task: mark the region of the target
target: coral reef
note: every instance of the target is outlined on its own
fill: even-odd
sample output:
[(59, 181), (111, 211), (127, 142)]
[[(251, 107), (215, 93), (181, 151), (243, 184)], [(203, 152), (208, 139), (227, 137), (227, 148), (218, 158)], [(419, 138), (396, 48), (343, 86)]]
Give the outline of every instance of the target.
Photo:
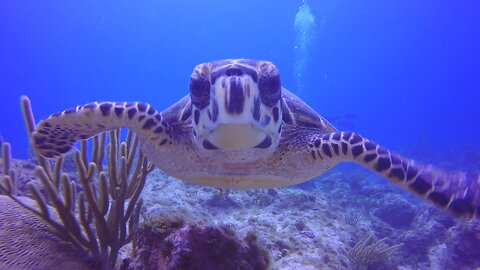
[(355, 225), (360, 221), (362, 216), (360, 212), (361, 211), (355, 210), (348, 210), (344, 215), (344, 220), (346, 224), (351, 225)]
[[(40, 192), (36, 185), (30, 183), (25, 186), (30, 195), (37, 203), (37, 207), (24, 203), (23, 199), (17, 196), (17, 174), (10, 168), (11, 160), (9, 144), (4, 143), (2, 147), (3, 165), (0, 192), (7, 195), (15, 202), (50, 226), (59, 238), (71, 244), (81, 252), (87, 254), (95, 267), (103, 269), (113, 269), (117, 261), (119, 249), (131, 241), (139, 220), (139, 215), (142, 202), (139, 198), (147, 176), (153, 169), (153, 165), (147, 161), (141, 152), (137, 150), (138, 141), (133, 133), (129, 132), (126, 138), (126, 142), (119, 143), (119, 130), (110, 131), (108, 150), (105, 156), (106, 135), (102, 134), (91, 139), (92, 143), (91, 162), (87, 157), (87, 141), (82, 141), (80, 151), (75, 151), (74, 156), (75, 166), (82, 191), (77, 194), (76, 189), (76, 184), (72, 182), (68, 174), (62, 172), (63, 157), (56, 157), (54, 167), (50, 166), (50, 162), (41, 156), (37, 156), (37, 165), (34, 170), (34, 174), (42, 186), (44, 193)], [(22, 106), (29, 136), (35, 127), (29, 99), (22, 96)], [(52, 216), (49, 209), (50, 205), (55, 209), (58, 219)], [(18, 256), (29, 256), (30, 252), (19, 252)], [(1, 260), (8, 264), (12, 262), (2, 256)], [(103, 163), (107, 156), (107, 168), (105, 171)], [(9, 209), (4, 209), (4, 215), (8, 215)]]
[(394, 228), (402, 229), (403, 228), (409, 228), (412, 224), (417, 214), (416, 210), (414, 206), (399, 195), (397, 194), (387, 194), (381, 198), (378, 202), (378, 206), (372, 213), (381, 220), (387, 223)]
[[(420, 270), (435, 269), (437, 265), (447, 265), (439, 260), (456, 261), (446, 255), (451, 253), (446, 247), (446, 243), (454, 240), (448, 238), (451, 230), (464, 231), (450, 216), (413, 197), (407, 195), (398, 188), (387, 184), (360, 169), (346, 166), (333, 170), (311, 183), (312, 189), (292, 187), (267, 190), (245, 191), (232, 190), (224, 200), (220, 195), (220, 191), (213, 188), (186, 184), (155, 169), (149, 176), (142, 197), (144, 201), (143, 216), (148, 219), (157, 216), (171, 215), (172, 209), (185, 220), (191, 223), (211, 223), (230, 228), (241, 238), (245, 237), (250, 231), (254, 231), (258, 238), (258, 243), (270, 252), (271, 270), (290, 269), (352, 269), (354, 266), (347, 257), (348, 251), (371, 231), (379, 239), (386, 238), (385, 242), (391, 246), (397, 243), (405, 243), (386, 261), (372, 264), (367, 269), (416, 269)], [(406, 207), (415, 209), (415, 216), (406, 227), (393, 226), (375, 215), (376, 209), (382, 207), (381, 203), (387, 203), (390, 198), (394, 203), (399, 199)], [(360, 214), (358, 222), (351, 224), (344, 219)], [(473, 254), (467, 251), (464, 256), (468, 256), (468, 261), (474, 260)], [(458, 246), (462, 245), (459, 237)], [(474, 262), (469, 266), (477, 266)], [(216, 204), (211, 204), (212, 198)]]
[(462, 268), (467, 269), (472, 266), (480, 267), (480, 222), (476, 221), (472, 221), (460, 226), (451, 228), (448, 234), (448, 240), (446, 243), (447, 250), (451, 260), (447, 263), (447, 267), (449, 267), (460, 269)]
[(386, 238), (381, 239), (377, 241), (372, 240), (374, 235), (370, 234), (362, 240), (357, 243), (347, 254), (348, 259), (357, 267), (365, 268), (375, 263), (382, 262), (388, 260), (390, 256), (398, 250), (403, 244), (403, 243), (398, 244), (391, 246), (386, 245), (385, 242)]
[(215, 226), (199, 223), (195, 224), (180, 222), (176, 222), (167, 224), (163, 223), (154, 227), (144, 226), (137, 232), (134, 243), (133, 258), (124, 262), (122, 269), (138, 270), (145, 269), (157, 269), (174, 270), (178, 269), (189, 270), (202, 269), (249, 270), (260, 270), (267, 269), (269, 264), (268, 253), (259, 247), (253, 234), (249, 234), (242, 240), (238, 239), (232, 230), (223, 226)]
[[(156, 170), (149, 174), (141, 196), (144, 202), (141, 213), (144, 220), (164, 220), (159, 223), (146, 223), (156, 232), (147, 235), (145, 231), (134, 236), (135, 253), (126, 249), (121, 256), (124, 261), (123, 267), (139, 267), (136, 262), (149, 262), (147, 257), (153, 260), (151, 265), (158, 265), (158, 259), (163, 256), (153, 256), (147, 248), (139, 249), (140, 245), (151, 246), (156, 249), (167, 242), (167, 237), (179, 239), (185, 235), (171, 234), (188, 224), (192, 227), (210, 226), (232, 229), (240, 239), (245, 239), (250, 231), (254, 231), (257, 236), (257, 244), (265, 248), (270, 254), (272, 270), (289, 269), (350, 269), (355, 266), (347, 256), (352, 247), (369, 232), (373, 232), (379, 239), (387, 238), (389, 243), (405, 243), (389, 260), (371, 264), (367, 269), (469, 269), (480, 266), (476, 252), (478, 251), (478, 234), (473, 225), (457, 225), (451, 217), (410, 196), (398, 197), (399, 190), (365, 174), (355, 173), (355, 177), (345, 176), (351, 173), (347, 168), (339, 168), (329, 173), (310, 184), (314, 189), (285, 188), (265, 190), (231, 191), (225, 199), (218, 189), (187, 184)], [(383, 220), (375, 214), (390, 199), (395, 203), (398, 199), (409, 208), (414, 207), (416, 214), (409, 226), (399, 227)], [(178, 220), (164, 222), (173, 215), (178, 216)], [(13, 160), (9, 163), (14, 164), (19, 161)], [(358, 222), (349, 222), (358, 218)], [(132, 254), (136, 255), (132, 258), (128, 258)]]

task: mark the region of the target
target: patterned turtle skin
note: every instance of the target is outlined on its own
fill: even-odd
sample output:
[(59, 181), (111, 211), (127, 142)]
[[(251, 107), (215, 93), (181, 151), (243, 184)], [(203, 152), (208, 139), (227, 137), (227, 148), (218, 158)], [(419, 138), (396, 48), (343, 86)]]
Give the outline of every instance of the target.
[(149, 104), (137, 102), (95, 102), (63, 111), (52, 115), (38, 124), (32, 136), (33, 145), (41, 155), (50, 158), (64, 154), (72, 148), (77, 140), (86, 139), (100, 133), (119, 128), (129, 128), (137, 134), (143, 152), (155, 165), (168, 174), (186, 182), (228, 189), (270, 188), (294, 185), (314, 178), (341, 162), (355, 162), (381, 175), (390, 181), (463, 219), (480, 218), (480, 179), (478, 175), (446, 172), (432, 166), (423, 165), (394, 153), (353, 132), (339, 132), (327, 121), (295, 95), (282, 87), (277, 69), (271, 62), (242, 59), (210, 62), (198, 65), (190, 77), (190, 93), (166, 110), (160, 113)]

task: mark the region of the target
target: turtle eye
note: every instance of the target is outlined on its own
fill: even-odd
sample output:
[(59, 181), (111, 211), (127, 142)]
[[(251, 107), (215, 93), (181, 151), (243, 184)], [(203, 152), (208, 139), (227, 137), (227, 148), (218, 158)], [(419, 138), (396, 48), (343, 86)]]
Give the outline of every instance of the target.
[(201, 109), (205, 108), (209, 103), (210, 87), (211, 89), (210, 81), (203, 75), (202, 75), (195, 72), (191, 75), (189, 88), (190, 92), (190, 96), (192, 104), (198, 108)]
[(280, 100), (281, 96), (281, 83), (279, 75), (275, 67), (274, 68), (262, 74), (259, 79), (258, 85), (260, 92), (260, 96), (263, 103), (268, 106), (273, 106)]

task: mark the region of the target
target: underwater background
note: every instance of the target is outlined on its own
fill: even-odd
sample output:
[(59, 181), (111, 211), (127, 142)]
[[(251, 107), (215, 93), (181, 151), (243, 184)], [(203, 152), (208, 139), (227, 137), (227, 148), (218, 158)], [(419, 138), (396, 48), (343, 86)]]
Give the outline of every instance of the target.
[[(416, 145), (432, 147), (435, 152), (450, 150), (465, 146), (478, 147), (480, 128), (475, 118), (480, 114), (479, 98), (480, 82), (480, 5), (475, 1), (309, 1), (310, 13), (315, 19), (312, 25), (308, 19), (299, 19), (295, 28), (295, 19), (302, 1), (202, 1), (181, 0), (175, 1), (4, 1), (0, 4), (0, 87), (2, 95), (0, 134), (13, 145), (14, 157), (27, 157), (28, 147), (18, 104), (20, 95), (25, 94), (31, 97), (36, 118), (44, 118), (55, 112), (93, 101), (143, 101), (163, 110), (188, 93), (189, 76), (197, 64), (225, 58), (248, 58), (270, 60), (279, 68), (283, 85), (298, 95), (322, 115), (333, 120), (340, 118), (354, 125), (338, 126), (342, 130), (351, 129), (381, 144), (401, 152), (403, 147)], [(296, 62), (301, 65), (303, 89), (297, 89)]]
[[(20, 95), (30, 97), (37, 121), (62, 110), (94, 101), (140, 101), (149, 103), (161, 112), (188, 93), (189, 76), (197, 64), (227, 58), (248, 58), (272, 61), (279, 68), (283, 86), (296, 94), (340, 130), (352, 130), (394, 151), (414, 159), (452, 170), (480, 172), (480, 11), (480, 4), (476, 1), (425, 0), (387, 1), (263, 1), (179, 0), (171, 1), (0, 1), (0, 139), (11, 143), (14, 159), (27, 159), (31, 157), (19, 103)], [(275, 240), (267, 246), (278, 269), (348, 269), (352, 267), (344, 254), (370, 230), (377, 238), (388, 237), (392, 243), (405, 243), (394, 259), (373, 269), (431, 269), (472, 269), (480, 266), (479, 241), (480, 233), (466, 233), (449, 217), (358, 166), (342, 165), (324, 176), (293, 189), (263, 192), (232, 193), (230, 201), (222, 201), (213, 189), (201, 189), (166, 179), (166, 194), (183, 194), (176, 204), (192, 211), (205, 211), (205, 217), (224, 221), (241, 232), (241, 227), (257, 229), (259, 234), (272, 228), (251, 220), (246, 212), (233, 221), (224, 213), (239, 214), (239, 208), (254, 209), (255, 216), (262, 216), (280, 226), (275, 219), (280, 208), (305, 213), (302, 217), (288, 214), (296, 222), (284, 225), (306, 239), (329, 238), (327, 246), (339, 252), (320, 256), (318, 261), (304, 254), (315, 254), (318, 243), (302, 242), (281, 243)], [(146, 206), (161, 205), (167, 207), (168, 196), (158, 203), (146, 185)], [(316, 227), (300, 221), (316, 218), (326, 215)], [(303, 254), (297, 254), (294, 246), (313, 248)], [(361, 226), (363, 234), (356, 231), (351, 238), (346, 234)], [(199, 202), (187, 201), (188, 197), (198, 198)], [(294, 260), (292, 254), (309, 261)], [(446, 262), (434, 260), (443, 257), (450, 259)], [(445, 242), (456, 243), (442, 249)], [(248, 224), (233, 224), (244, 219)]]

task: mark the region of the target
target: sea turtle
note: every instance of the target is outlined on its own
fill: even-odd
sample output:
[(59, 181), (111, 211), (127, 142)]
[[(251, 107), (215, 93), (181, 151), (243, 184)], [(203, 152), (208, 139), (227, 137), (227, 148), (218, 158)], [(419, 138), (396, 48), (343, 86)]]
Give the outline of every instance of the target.
[(411, 192), (458, 216), (469, 218), (480, 218), (480, 178), (466, 173), (447, 173), (431, 166), (421, 165), (414, 161), (397, 155), (353, 132), (339, 132), (326, 120), (295, 95), (282, 87), (278, 70), (271, 62), (245, 59), (215, 61), (198, 65), (190, 76), (189, 94), (164, 111), (160, 113), (149, 104), (137, 102), (95, 102), (69, 109), (52, 115), (38, 124), (32, 136), (32, 140), (37, 151), (45, 157), (54, 157), (68, 152), (77, 140), (86, 139), (102, 132), (125, 127), (134, 131), (139, 138), (142, 151), (156, 166), (168, 174), (186, 182), (228, 189), (271, 188), (293, 185), (312, 179), (341, 162), (352, 161), (364, 166)]

